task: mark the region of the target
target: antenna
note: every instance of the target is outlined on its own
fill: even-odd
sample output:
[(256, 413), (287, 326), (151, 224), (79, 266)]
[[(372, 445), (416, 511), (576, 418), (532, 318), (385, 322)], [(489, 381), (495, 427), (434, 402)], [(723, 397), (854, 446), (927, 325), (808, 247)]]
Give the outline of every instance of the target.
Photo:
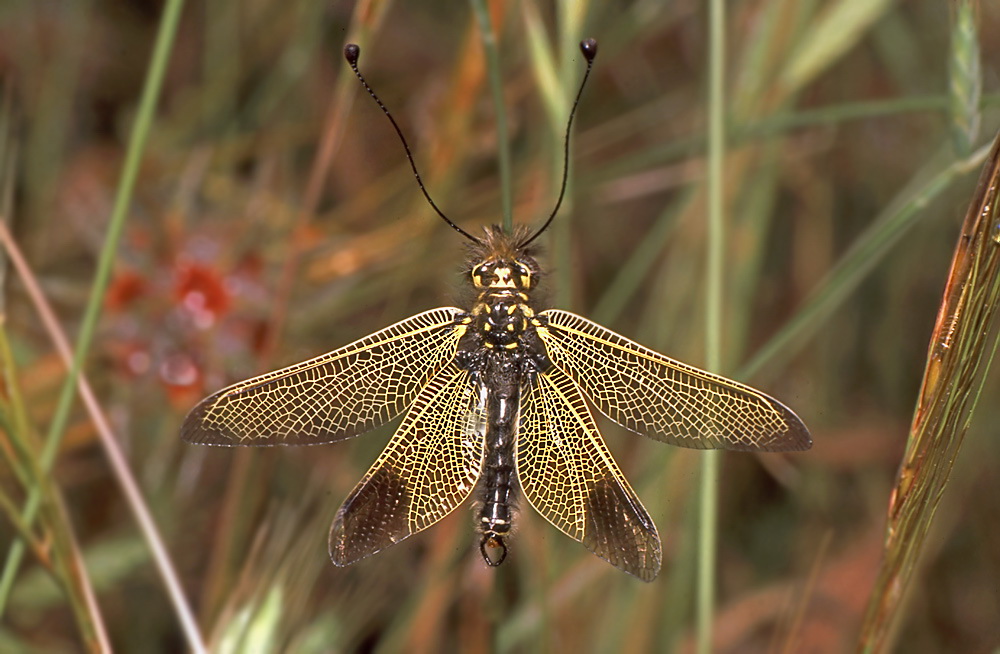
[(360, 46), (349, 42), (344, 49), (344, 55), (356, 76), (366, 90), (386, 115), (396, 132), (403, 146), (407, 158), (410, 164), (419, 187), (427, 201), (439, 216), (450, 226), (462, 235), (475, 243), (479, 244), (480, 240), (472, 236), (457, 225), (444, 214), (435, 203), (424, 186), (408, 144), (400, 128), (387, 108), (366, 81), (359, 70), (357, 64), (360, 54)]
[(535, 234), (519, 245), (521, 248), (526, 247), (545, 231), (553, 221), (562, 203), (566, 190), (568, 175), (569, 152), (571, 129), (575, 113), (591, 71), (594, 59), (597, 55), (598, 47), (597, 41), (591, 37), (580, 42), (580, 49), (587, 61), (587, 67), (582, 81), (572, 106), (566, 128), (564, 147), (564, 167), (560, 192), (555, 206), (547, 220)]

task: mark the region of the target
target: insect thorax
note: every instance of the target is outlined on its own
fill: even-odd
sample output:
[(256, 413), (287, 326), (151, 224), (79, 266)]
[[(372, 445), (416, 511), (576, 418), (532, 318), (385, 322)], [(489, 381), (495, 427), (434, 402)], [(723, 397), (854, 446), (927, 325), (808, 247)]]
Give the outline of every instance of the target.
[(528, 295), (519, 292), (489, 291), (481, 294), (472, 311), (473, 320), (471, 328), (480, 334), (483, 346), (489, 349), (498, 348), (516, 349), (523, 335), (530, 329), (530, 322), (535, 314), (527, 302)]
[(470, 313), (469, 330), (479, 336), (479, 345), (487, 349), (518, 350), (525, 334), (533, 331), (532, 322), (536, 320), (535, 312), (530, 304), (530, 293), (537, 287), (540, 277), (540, 270), (538, 264), (527, 250), (518, 244), (524, 240), (524, 233), (518, 232), (508, 236), (495, 226), (487, 229), (484, 237), (472, 253), (469, 270), (469, 280), (479, 293)]
[(460, 367), (475, 371), (484, 379), (488, 379), (492, 372), (516, 385), (524, 382), (526, 373), (544, 371), (550, 364), (536, 330), (544, 321), (536, 313), (531, 302), (531, 292), (537, 288), (541, 275), (539, 266), (530, 253), (518, 245), (524, 234), (505, 235), (497, 226), (486, 230), (486, 235), (473, 251), (468, 270), (469, 280), (478, 293), (469, 313), (460, 319), (465, 328), (458, 347), (457, 362)]

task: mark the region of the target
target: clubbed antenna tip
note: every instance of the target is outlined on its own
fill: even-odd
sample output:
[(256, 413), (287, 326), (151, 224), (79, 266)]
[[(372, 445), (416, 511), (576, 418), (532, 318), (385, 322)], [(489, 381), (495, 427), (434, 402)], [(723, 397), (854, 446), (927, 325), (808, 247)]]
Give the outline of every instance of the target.
[[(344, 47), (344, 55), (346, 59), (352, 66), (357, 64), (360, 54), (360, 48), (357, 44), (349, 43)], [(583, 47), (581, 43), (581, 48)]]

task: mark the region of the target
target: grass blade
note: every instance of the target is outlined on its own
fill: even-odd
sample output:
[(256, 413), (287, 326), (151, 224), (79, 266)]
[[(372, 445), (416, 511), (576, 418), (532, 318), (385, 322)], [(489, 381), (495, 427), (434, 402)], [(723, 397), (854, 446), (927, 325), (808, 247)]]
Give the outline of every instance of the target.
[(800, 41), (802, 45), (790, 59), (790, 65), (784, 70), (783, 79), (787, 92), (794, 93), (818, 76), (820, 72), (838, 60), (867, 33), (871, 25), (885, 14), (892, 4), (892, 0), (841, 0), (832, 4), (815, 22), (812, 28)]
[(740, 370), (737, 378), (751, 378), (766, 365), (773, 365), (785, 360), (802, 346), (807, 336), (815, 332), (856, 287), (864, 280), (898, 240), (925, 213), (920, 210), (950, 187), (962, 176), (983, 161), (988, 151), (988, 145), (972, 154), (969, 158), (932, 167), (930, 176), (918, 173), (914, 179), (855, 242), (814, 290), (792, 319), (762, 346)]
[(502, 224), (505, 233), (513, 233), (513, 222), (512, 209), (513, 199), (509, 141), (501, 71), (497, 42), (496, 33), (486, 0), (472, 0), (471, 4), (478, 24), (486, 59), (487, 70), (494, 104), (497, 139), (499, 173), (501, 188)]
[(1000, 194), (1000, 134), (993, 145), (960, 234), (930, 342), (923, 379), (905, 453), (890, 502), (883, 561), (868, 607), (860, 641), (863, 652), (886, 651), (891, 648), (892, 632), (906, 590), (915, 573), (934, 516), (982, 390), (985, 378), (999, 343), (995, 318), (1000, 306), (1000, 211), (996, 210)]
[[(724, 176), (725, 152), (725, 6), (722, 0), (712, 0), (709, 4), (709, 26), (708, 171), (706, 183), (708, 211), (708, 247), (706, 263), (705, 337), (707, 370), (720, 372), (722, 357), (722, 317), (725, 241), (724, 207), (725, 199)], [(696, 622), (697, 652), (706, 654), (712, 651), (713, 616), (715, 603), (717, 532), (718, 522), (718, 489), (721, 452), (709, 451), (702, 454), (700, 475)]]
[(949, 110), (951, 121), (953, 143), (959, 156), (967, 156), (971, 151), (979, 129), (981, 93), (982, 87), (975, 3), (971, 0), (961, 0), (954, 8), (955, 15), (953, 23), (950, 64), (949, 71)]
[[(144, 536), (166, 586), (172, 602), (183, 626), (194, 630), (188, 634), (193, 644), (192, 649), (197, 649), (200, 638), (196, 623), (165, 545), (128, 462), (87, 378), (82, 374), (79, 378), (79, 392), (101, 439), (106, 454), (129, 505)], [(71, 367), (73, 356), (69, 342), (40, 286), (5, 225), (0, 222), (0, 242), (11, 259), (19, 277), (27, 288), (44, 325), (67, 367)], [(11, 359), (5, 337), (0, 344), (4, 361)]]
[[(39, 468), (43, 475), (51, 471), (62, 440), (79, 379), (96, 327), (139, 170), (180, 18), (183, 0), (171, 0), (165, 7), (131, 137), (109, 225), (78, 337), (71, 367), (63, 385), (47, 438), (39, 459)], [(14, 579), (24, 553), (24, 544), (17, 540), (10, 548), (0, 585), (0, 615), (4, 611)], [(31, 489), (22, 514), (22, 520), (29, 528), (41, 507), (42, 491), (39, 485)], [(202, 651), (197, 627), (190, 615), (182, 613), (181, 617), (193, 649)]]

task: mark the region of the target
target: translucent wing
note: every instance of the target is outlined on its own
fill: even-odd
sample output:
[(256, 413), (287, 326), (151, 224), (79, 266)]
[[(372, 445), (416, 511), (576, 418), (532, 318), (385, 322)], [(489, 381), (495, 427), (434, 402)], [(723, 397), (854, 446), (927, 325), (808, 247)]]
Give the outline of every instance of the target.
[(747, 451), (783, 451), (808, 449), (812, 442), (807, 428), (792, 411), (776, 400), (743, 384), (700, 370), (657, 353), (582, 317), (564, 311), (550, 310), (540, 313), (549, 323), (537, 329), (545, 345), (550, 360), (577, 383), (588, 398), (607, 416), (624, 427), (657, 440), (681, 446), (703, 449), (716, 448)]
[(465, 327), (453, 324), (460, 309), (444, 307), (417, 314), (348, 345), (313, 359), (232, 385), (206, 398), (189, 413), (181, 429), (182, 438), (188, 442), (215, 445), (297, 445), (333, 442), (356, 436), (392, 419), (409, 406), (428, 380), (454, 357), (458, 340)]
[(469, 496), (479, 476), (482, 461), (485, 423), (485, 404), (468, 372), (449, 365), (434, 377), (421, 392), (388, 445), (340, 508), (331, 528), (329, 544), (331, 558), (336, 565), (345, 566), (394, 544), (430, 526), (452, 511)]
[(535, 375), (522, 394), (516, 451), (516, 464), (519, 483), (527, 500), (543, 517), (567, 535), (583, 543), (589, 550), (619, 568), (645, 581), (651, 581), (659, 572), (661, 560), (660, 542), (655, 526), (609, 452), (576, 384), (559, 369), (553, 368), (548, 373)]

